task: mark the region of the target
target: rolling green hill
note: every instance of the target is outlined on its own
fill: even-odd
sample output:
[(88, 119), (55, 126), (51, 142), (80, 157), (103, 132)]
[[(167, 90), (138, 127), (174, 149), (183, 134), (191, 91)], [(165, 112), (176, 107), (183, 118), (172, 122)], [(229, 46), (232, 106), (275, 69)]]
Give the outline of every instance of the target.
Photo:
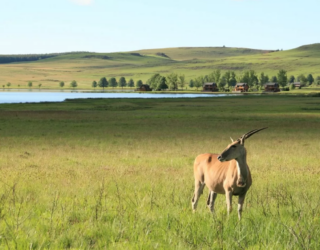
[[(258, 73), (264, 72), (270, 76), (276, 75), (279, 69), (286, 69), (289, 75), (307, 74), (312, 73), (314, 77), (320, 75), (320, 44), (312, 44), (299, 47), (291, 50), (283, 51), (258, 50), (243, 48), (213, 47), (206, 47), (192, 48), (188, 47), (144, 50), (119, 53), (103, 53), (81, 52), (50, 54), (46, 54), (46, 56), (28, 55), (30, 59), (35, 57), (35, 61), (22, 61), (23, 56), (17, 55), (20, 59), (10, 63), (4, 63), (0, 64), (0, 86), (4, 85), (8, 82), (11, 82), (11, 87), (25, 87), (28, 81), (32, 81), (34, 87), (41, 83), (44, 88), (58, 88), (58, 82), (63, 81), (68, 85), (72, 80), (76, 80), (81, 88), (86, 88), (91, 87), (92, 80), (98, 80), (104, 76), (108, 78), (113, 77), (118, 78), (122, 76), (136, 80), (140, 80), (146, 81), (153, 73), (159, 73), (164, 75), (174, 72), (181, 74), (185, 74), (187, 81), (200, 75), (205, 75), (211, 73), (214, 69), (219, 69), (223, 71), (232, 70), (239, 74), (241, 71), (253, 69)], [(0, 59), (6, 57), (14, 58), (16, 55), (0, 55)]]

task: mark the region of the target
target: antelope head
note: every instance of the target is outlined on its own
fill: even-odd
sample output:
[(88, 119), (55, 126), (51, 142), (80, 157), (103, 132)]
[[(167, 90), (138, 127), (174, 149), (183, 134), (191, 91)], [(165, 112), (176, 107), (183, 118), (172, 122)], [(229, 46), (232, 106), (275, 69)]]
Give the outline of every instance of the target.
[(245, 155), (246, 151), (244, 147), (244, 143), (246, 139), (247, 139), (254, 134), (258, 132), (267, 128), (266, 126), (265, 128), (257, 129), (251, 131), (243, 135), (238, 139), (235, 141), (232, 140), (232, 143), (228, 145), (224, 151), (218, 156), (218, 159), (220, 162), (229, 161), (233, 159), (236, 159), (243, 155)]

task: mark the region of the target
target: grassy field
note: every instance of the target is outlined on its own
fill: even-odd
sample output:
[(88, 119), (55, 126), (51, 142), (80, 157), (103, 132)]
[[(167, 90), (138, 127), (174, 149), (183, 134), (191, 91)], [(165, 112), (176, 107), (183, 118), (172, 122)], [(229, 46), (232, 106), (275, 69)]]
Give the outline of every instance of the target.
[(70, 53), (63, 54), (49, 58), (31, 62), (24, 62), (4, 64), (0, 64), (0, 87), (10, 82), (12, 88), (25, 88), (30, 80), (33, 82), (33, 87), (37, 88), (40, 83), (42, 88), (59, 88), (59, 82), (64, 81), (68, 87), (72, 80), (78, 81), (78, 88), (91, 88), (91, 84), (93, 80), (97, 81), (102, 77), (110, 78), (115, 76), (118, 80), (122, 75), (128, 79), (132, 78), (136, 81), (140, 79), (145, 81), (152, 75), (156, 73), (167, 75), (173, 72), (180, 74), (185, 74), (187, 82), (197, 76), (209, 74), (214, 70), (219, 69), (223, 71), (232, 70), (239, 74), (244, 71), (254, 69), (259, 75), (262, 71), (270, 76), (277, 75), (278, 69), (284, 69), (288, 72), (288, 76), (292, 75), (297, 76), (302, 73), (306, 75), (311, 73), (315, 77), (320, 75), (320, 44), (313, 44), (286, 51), (279, 51), (257, 50), (242, 48), (213, 47), (203, 48), (176, 48), (145, 50), (122, 53), (92, 53), (88, 52)]
[[(319, 184), (320, 179), (319, 140), (320, 128), (319, 97), (275, 96), (271, 95), (216, 98), (178, 99), (123, 99), (71, 100), (61, 103), (21, 104), (0, 104), (0, 249), (318, 249), (320, 240), (320, 207)], [(244, 207), (243, 218), (240, 223), (234, 210), (228, 219), (226, 213), (225, 196), (219, 195), (216, 202), (216, 213), (212, 215), (206, 208), (207, 189), (200, 199), (197, 212), (193, 214), (191, 208), (191, 199), (194, 191), (193, 160), (199, 153), (212, 152), (220, 153), (230, 141), (229, 137), (237, 138), (250, 130), (266, 126), (269, 128), (247, 139), (248, 162), (253, 178), (253, 185), (247, 195)], [(235, 209), (237, 201), (234, 197), (233, 202)]]

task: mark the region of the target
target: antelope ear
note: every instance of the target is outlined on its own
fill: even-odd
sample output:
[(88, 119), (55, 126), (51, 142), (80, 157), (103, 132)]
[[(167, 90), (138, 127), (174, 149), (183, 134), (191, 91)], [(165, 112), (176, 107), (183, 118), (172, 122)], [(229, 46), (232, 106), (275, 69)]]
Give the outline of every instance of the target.
[(234, 141), (230, 136), (231, 141), (234, 142)]

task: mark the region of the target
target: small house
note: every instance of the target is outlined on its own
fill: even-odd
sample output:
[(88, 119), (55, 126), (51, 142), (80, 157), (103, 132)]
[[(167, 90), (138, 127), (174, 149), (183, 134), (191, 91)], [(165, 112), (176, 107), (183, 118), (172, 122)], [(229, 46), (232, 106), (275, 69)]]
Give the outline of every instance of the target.
[(266, 83), (264, 86), (264, 91), (269, 92), (278, 92), (280, 91), (279, 84), (277, 83)]
[(203, 87), (203, 91), (212, 91), (210, 92), (218, 91), (218, 88), (216, 83), (212, 82), (206, 82), (208, 83), (204, 83)]
[(292, 83), (295, 87), (296, 88), (301, 89), (301, 82), (296, 82)]
[(238, 91), (243, 92), (247, 92), (249, 88), (249, 87), (247, 83), (237, 83), (234, 90), (235, 91), (240, 92)]
[(152, 91), (152, 90), (149, 85), (145, 84), (142, 84), (138, 89), (138, 91)]

